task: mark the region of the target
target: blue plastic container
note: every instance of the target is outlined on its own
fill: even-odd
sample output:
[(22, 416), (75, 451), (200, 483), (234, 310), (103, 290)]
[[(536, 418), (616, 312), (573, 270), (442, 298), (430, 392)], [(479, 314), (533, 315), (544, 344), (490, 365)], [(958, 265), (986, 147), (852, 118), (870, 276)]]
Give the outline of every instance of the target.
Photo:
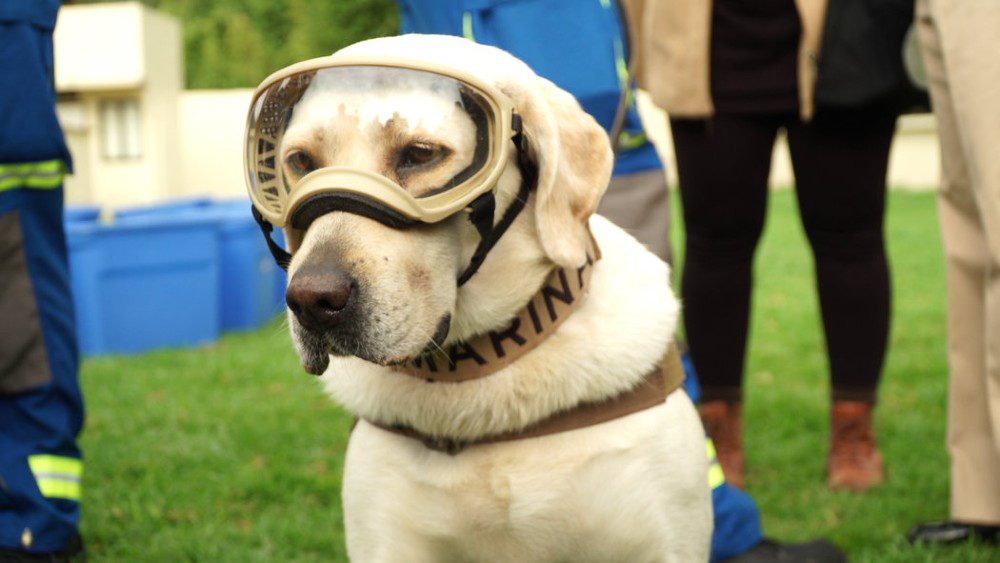
[(172, 219), (180, 214), (191, 212), (197, 212), (213, 206), (213, 200), (206, 197), (197, 197), (193, 198), (185, 198), (152, 205), (134, 207), (115, 211), (115, 219), (158, 218)]
[(67, 235), (81, 349), (84, 354), (131, 353), (158, 348), (203, 344), (216, 340), (219, 333), (219, 238), (217, 221), (209, 216), (188, 216), (136, 216), (117, 220), (112, 225), (89, 222), (71, 222), (67, 224)]
[[(206, 218), (216, 222), (218, 230), (220, 267), (219, 300), (220, 305), (219, 318), (221, 331), (252, 329), (265, 323), (281, 310), (276, 301), (280, 277), (273, 271), (277, 269), (250, 211), (251, 205), (249, 199), (225, 200), (212, 200), (208, 198), (191, 198), (155, 205), (122, 210), (115, 214), (117, 219), (156, 218), (171, 220), (182, 218)], [(282, 287), (280, 304), (284, 303)]]
[(245, 330), (261, 326), (282, 310), (275, 301), (279, 279), (275, 270), (279, 270), (272, 258), (260, 231), (250, 212), (250, 202), (239, 201), (235, 202), (219, 202), (205, 211), (217, 218), (220, 247), (220, 297), (222, 330)]
[[(285, 312), (285, 292), (287, 285), (287, 279), (286, 272), (276, 265), (259, 227), (253, 219), (251, 212), (251, 202), (247, 199), (217, 201), (212, 207), (230, 212), (237, 216), (245, 217), (247, 222), (252, 226), (253, 235), (246, 235), (256, 240), (256, 252), (266, 260), (268, 267), (261, 265), (259, 269), (261, 273), (270, 270), (272, 279), (269, 283), (272, 287), (272, 294), (267, 301), (268, 305), (264, 310), (268, 311), (267, 316), (262, 321), (270, 320), (274, 315)], [(283, 248), (285, 248), (284, 232), (276, 228), (272, 233), (273, 240)], [(263, 293), (257, 293), (256, 295), (263, 299)], [(260, 281), (260, 285), (266, 285), (267, 282)]]
[(100, 208), (95, 206), (69, 206), (64, 208), (64, 220), (66, 223), (77, 222), (85, 222), (98, 220), (100, 213)]

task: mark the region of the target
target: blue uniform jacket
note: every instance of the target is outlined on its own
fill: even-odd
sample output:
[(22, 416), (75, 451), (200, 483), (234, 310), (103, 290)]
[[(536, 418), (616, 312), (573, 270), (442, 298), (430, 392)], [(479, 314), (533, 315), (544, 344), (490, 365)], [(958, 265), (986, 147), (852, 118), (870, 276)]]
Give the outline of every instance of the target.
[[(502, 48), (525, 62), (537, 73), (573, 94), (581, 104), (606, 130), (610, 130), (618, 106), (627, 63), (626, 42), (616, 4), (613, 0), (397, 0), (401, 10), (401, 32), (406, 33), (429, 33), (462, 36), (480, 43)], [(614, 170), (615, 175), (633, 173), (663, 167), (655, 149), (646, 138), (637, 110), (632, 102), (626, 117), (621, 148)]]
[(71, 165), (71, 157), (64, 141), (60, 126), (52, 109), (56, 100), (54, 81), (52, 32), (55, 26), (60, 0), (0, 0), (0, 92), (4, 92), (0, 99), (0, 164), (34, 162), (60, 159), (68, 169)]

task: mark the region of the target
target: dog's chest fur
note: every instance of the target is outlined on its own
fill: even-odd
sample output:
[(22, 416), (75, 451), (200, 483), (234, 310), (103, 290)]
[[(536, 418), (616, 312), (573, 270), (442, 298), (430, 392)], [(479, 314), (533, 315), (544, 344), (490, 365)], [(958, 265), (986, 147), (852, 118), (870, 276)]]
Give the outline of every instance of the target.
[[(348, 546), (352, 561), (695, 561), (707, 559), (711, 517), (703, 432), (692, 404), (681, 390), (659, 406), (596, 426), (532, 439), (477, 446), (452, 456), (427, 449), (419, 442), (361, 422), (351, 437), (345, 467), (343, 498)], [(401, 422), (425, 433), (492, 433), (522, 426), (576, 402), (613, 396), (638, 381), (659, 361), (674, 333), (679, 307), (669, 290), (667, 268), (624, 232), (598, 217), (591, 224), (604, 256), (596, 267), (588, 299), (548, 340), (514, 364), (489, 377), (456, 385), (428, 385), (385, 369), (357, 363), (332, 364), (334, 376), (324, 378), (328, 389), (339, 402), (361, 417), (382, 422)]]
[(407, 560), (450, 561), (658, 561), (675, 546), (702, 535), (705, 524), (710, 527), (703, 447), (696, 414), (683, 392), (675, 392), (664, 405), (595, 427), (525, 441), (475, 447), (455, 457), (427, 450), (418, 443), (361, 422), (349, 448), (344, 493), (346, 524), (352, 558), (362, 561), (393, 560), (375, 554), (402, 556), (393, 545), (406, 545), (406, 554), (422, 556)]

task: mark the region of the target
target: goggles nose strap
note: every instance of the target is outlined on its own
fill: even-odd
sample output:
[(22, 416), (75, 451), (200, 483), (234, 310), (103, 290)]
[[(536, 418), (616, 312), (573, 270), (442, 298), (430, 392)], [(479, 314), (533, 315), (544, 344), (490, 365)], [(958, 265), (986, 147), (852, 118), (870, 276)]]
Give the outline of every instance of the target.
[(287, 271), (292, 255), (282, 248), (273, 240), (271, 235), (274, 228), (272, 224), (264, 219), (255, 206), (251, 205), (252, 214), (263, 234), (269, 249), (275, 261), (280, 268)]

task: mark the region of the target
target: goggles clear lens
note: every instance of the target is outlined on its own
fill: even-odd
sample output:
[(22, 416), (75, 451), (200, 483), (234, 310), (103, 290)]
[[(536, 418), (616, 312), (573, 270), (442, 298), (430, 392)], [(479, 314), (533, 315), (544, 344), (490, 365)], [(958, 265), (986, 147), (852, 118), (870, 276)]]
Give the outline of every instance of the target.
[[(245, 139), (247, 175), (250, 194), (259, 210), (275, 224), (284, 224), (289, 206), (297, 199), (296, 188), (305, 177), (318, 170), (335, 169), (359, 170), (378, 176), (380, 182), (401, 193), (395, 195), (416, 201), (409, 213), (423, 205), (419, 202), (455, 190), (468, 191), (469, 184), (483, 181), (499, 158), (494, 139), (502, 122), (498, 107), (481, 89), (452, 77), (428, 71), (388, 66), (358, 65), (322, 68), (280, 78), (258, 93), (250, 112)], [(393, 206), (393, 198), (382, 198), (377, 194), (366, 194)]]

